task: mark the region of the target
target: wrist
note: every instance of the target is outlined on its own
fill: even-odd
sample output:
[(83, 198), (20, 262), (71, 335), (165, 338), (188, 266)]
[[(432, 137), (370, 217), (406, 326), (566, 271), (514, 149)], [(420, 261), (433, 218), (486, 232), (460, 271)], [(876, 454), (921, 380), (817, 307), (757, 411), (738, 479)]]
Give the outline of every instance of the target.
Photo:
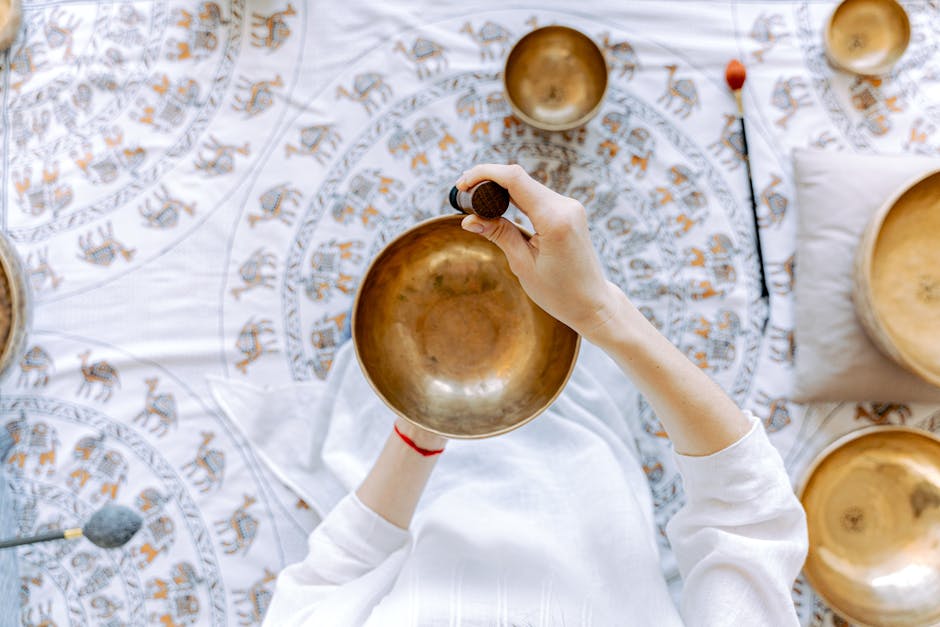
[(606, 286), (606, 291), (595, 312), (594, 320), (587, 326), (579, 331), (580, 335), (586, 340), (605, 350), (611, 346), (622, 342), (626, 339), (623, 335), (631, 329), (628, 317), (631, 309), (637, 311), (621, 289), (608, 280)]
[(425, 450), (439, 450), (445, 448), (447, 441), (444, 437), (421, 428), (400, 417), (395, 424), (395, 428), (399, 434), (399, 439), (403, 445), (408, 445), (401, 436), (404, 436), (413, 442), (415, 446)]

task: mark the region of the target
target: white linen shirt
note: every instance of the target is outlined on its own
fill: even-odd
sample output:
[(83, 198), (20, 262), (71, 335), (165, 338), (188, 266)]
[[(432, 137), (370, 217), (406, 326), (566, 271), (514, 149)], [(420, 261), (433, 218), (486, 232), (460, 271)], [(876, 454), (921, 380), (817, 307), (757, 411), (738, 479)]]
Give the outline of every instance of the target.
[(392, 525), (360, 502), (353, 492), (343, 499), (310, 535), (308, 557), (282, 571), (264, 625), (333, 627), (548, 626), (797, 625), (790, 590), (807, 554), (807, 536), (804, 512), (793, 493), (780, 457), (755, 417), (749, 433), (724, 450), (706, 457), (677, 456), (688, 502), (672, 519), (666, 529), (684, 581), (679, 608), (674, 604), (660, 569), (649, 487), (636, 455), (610, 421), (598, 419), (623, 413), (589, 368), (578, 366), (564, 394), (542, 417), (509, 434), (484, 441), (451, 441), (436, 468), (409, 532)]

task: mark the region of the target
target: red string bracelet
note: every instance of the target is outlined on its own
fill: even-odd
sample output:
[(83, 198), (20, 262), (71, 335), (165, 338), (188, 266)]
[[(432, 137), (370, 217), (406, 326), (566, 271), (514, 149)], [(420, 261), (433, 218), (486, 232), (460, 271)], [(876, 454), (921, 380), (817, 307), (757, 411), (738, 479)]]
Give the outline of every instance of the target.
[(415, 451), (423, 456), (427, 457), (441, 454), (444, 450), (443, 448), (434, 450), (419, 447), (413, 440), (400, 431), (396, 424), (394, 428), (395, 433), (410, 447)]

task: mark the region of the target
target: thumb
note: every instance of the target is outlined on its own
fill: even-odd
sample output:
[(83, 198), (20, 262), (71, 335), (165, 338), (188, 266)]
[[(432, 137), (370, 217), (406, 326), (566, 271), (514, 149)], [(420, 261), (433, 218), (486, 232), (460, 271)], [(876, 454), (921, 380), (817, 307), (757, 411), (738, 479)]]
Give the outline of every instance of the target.
[(475, 215), (468, 215), (461, 223), (462, 228), (468, 231), (481, 234), (500, 248), (505, 255), (513, 272), (518, 275), (530, 265), (532, 260), (532, 253), (526, 240), (521, 231), (513, 224), (504, 218), (495, 219), (483, 219)]

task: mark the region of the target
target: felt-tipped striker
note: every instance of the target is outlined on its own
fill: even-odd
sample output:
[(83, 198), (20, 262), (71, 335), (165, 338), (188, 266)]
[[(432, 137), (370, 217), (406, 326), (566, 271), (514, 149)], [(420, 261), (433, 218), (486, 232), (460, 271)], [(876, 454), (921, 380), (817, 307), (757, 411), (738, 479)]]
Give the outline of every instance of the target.
[[(757, 213), (756, 196), (754, 191), (747, 140), (742, 97), (742, 89), (746, 79), (746, 68), (739, 60), (735, 59), (727, 63), (725, 75), (726, 82), (734, 95), (740, 120), (741, 129), (740, 133), (741, 141), (741, 157), (744, 162), (747, 174), (750, 197), (755, 230), (757, 260), (760, 272), (761, 294), (762, 299), (770, 299), (765, 275), (758, 217)], [(761, 328), (766, 328), (768, 319), (765, 315)]]
[(0, 542), (0, 549), (47, 541), (65, 539), (74, 539), (84, 536), (97, 546), (104, 548), (116, 548), (124, 545), (135, 535), (142, 525), (142, 519), (137, 513), (126, 507), (118, 505), (106, 505), (93, 514), (83, 527), (59, 530), (35, 536), (23, 538), (14, 538)]

